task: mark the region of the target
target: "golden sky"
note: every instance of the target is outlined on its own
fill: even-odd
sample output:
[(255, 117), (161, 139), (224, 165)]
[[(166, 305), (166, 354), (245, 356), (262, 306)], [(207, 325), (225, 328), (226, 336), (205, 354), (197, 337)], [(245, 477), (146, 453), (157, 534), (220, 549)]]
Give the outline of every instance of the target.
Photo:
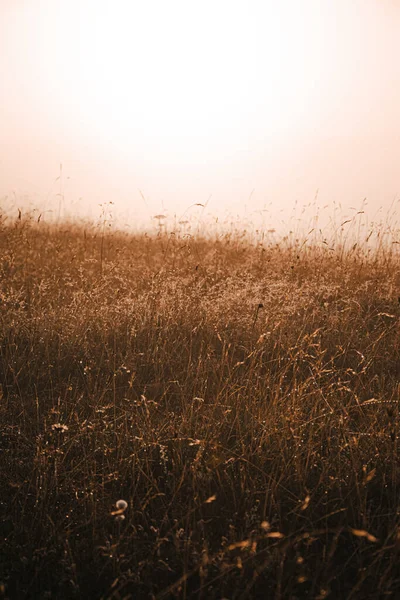
[(334, 202), (347, 207), (359, 207), (365, 196), (372, 212), (400, 197), (400, 0), (387, 0), (91, 0), (0, 0), (0, 199), (9, 196), (20, 206), (25, 199), (54, 209), (60, 189), (59, 174), (62, 162), (64, 212), (99, 214), (99, 202), (114, 201), (117, 214), (140, 220), (157, 213), (180, 214), (193, 203), (208, 201), (209, 212), (251, 215), (264, 208), (283, 219), (297, 201), (299, 207), (310, 203), (318, 190), (318, 202), (330, 210)]

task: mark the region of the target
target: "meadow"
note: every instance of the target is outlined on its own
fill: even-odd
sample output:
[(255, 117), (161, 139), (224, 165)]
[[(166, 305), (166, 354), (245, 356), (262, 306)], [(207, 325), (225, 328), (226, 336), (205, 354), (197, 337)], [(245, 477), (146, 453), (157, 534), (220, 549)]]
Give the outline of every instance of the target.
[(205, 599), (370, 599), (400, 597), (400, 472), (399, 449), (400, 356), (400, 255), (395, 232), (377, 228), (363, 233), (354, 223), (344, 224), (327, 236), (316, 230), (307, 237), (290, 234), (279, 240), (273, 232), (192, 231), (186, 223), (173, 230), (160, 226), (152, 232), (125, 233), (101, 224), (48, 223), (22, 214), (0, 222), (0, 497), (1, 517), (0, 598)]

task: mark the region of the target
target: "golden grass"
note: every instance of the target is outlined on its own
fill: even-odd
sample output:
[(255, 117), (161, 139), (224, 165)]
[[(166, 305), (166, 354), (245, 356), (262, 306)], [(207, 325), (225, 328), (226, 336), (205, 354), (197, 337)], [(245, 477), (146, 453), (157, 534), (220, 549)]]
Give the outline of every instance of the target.
[(375, 243), (350, 243), (342, 237), (274, 240), (250, 239), (237, 232), (190, 236), (164, 229), (155, 234), (126, 234), (85, 225), (49, 225), (20, 217), (15, 223), (2, 223), (0, 234), (0, 383), (1, 505), (3, 541), (0, 563), (0, 595), (11, 598), (350, 598), (395, 598), (400, 589), (398, 500), (400, 489), (399, 436), (400, 349), (399, 258), (396, 244), (384, 243), (380, 232), (374, 234)]

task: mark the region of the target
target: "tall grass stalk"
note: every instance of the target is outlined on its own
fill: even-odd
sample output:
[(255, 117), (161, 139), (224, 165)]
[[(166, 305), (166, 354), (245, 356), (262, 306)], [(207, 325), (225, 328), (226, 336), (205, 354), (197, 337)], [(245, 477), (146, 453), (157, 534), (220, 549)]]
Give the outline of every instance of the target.
[[(215, 229), (191, 234), (188, 220), (171, 230), (166, 222), (154, 232), (127, 234), (110, 227), (105, 216), (101, 227), (60, 222), (51, 224), (25, 216), (0, 221), (0, 444), (0, 499), (3, 541), (0, 563), (0, 591), (9, 598), (365, 598), (397, 598), (400, 588), (399, 458), (400, 272), (397, 229), (369, 224), (360, 211), (350, 222), (322, 231), (316, 220), (304, 236), (288, 233), (285, 237), (248, 227), (248, 232)], [(115, 498), (124, 498), (129, 509), (115, 513)]]

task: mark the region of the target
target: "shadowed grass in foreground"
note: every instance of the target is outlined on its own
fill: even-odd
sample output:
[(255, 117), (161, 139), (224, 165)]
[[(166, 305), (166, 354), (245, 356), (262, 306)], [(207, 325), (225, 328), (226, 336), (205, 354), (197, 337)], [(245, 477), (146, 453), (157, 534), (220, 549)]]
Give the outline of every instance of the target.
[(1, 229), (0, 244), (0, 372), (2, 396), (0, 406), (1, 529), (5, 537), (0, 562), (1, 592), (7, 598), (315, 598), (396, 598), (400, 592), (400, 537), (398, 503), (400, 488), (399, 437), (400, 311), (399, 301), (400, 263), (394, 244), (368, 251), (359, 245), (346, 249), (340, 244), (287, 242), (252, 244), (234, 233), (213, 239), (160, 232), (159, 236), (101, 233), (84, 226), (48, 226), (22, 220)]

